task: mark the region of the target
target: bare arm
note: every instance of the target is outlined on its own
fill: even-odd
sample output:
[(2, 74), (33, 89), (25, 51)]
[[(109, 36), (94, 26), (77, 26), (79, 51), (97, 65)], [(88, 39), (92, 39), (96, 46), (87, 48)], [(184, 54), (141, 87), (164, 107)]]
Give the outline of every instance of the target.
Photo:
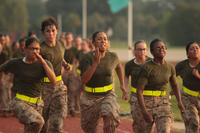
[(66, 62), (65, 59), (63, 59), (62, 64), (62, 65), (64, 68), (66, 72), (67, 72), (71, 71), (71, 67), (70, 67), (69, 63)]
[(122, 71), (121, 64), (118, 64), (118, 65), (115, 70), (116, 70), (117, 75), (120, 82), (120, 89), (121, 89), (123, 93), (122, 98), (123, 100), (127, 100), (127, 91), (124, 85), (124, 80)]
[(129, 76), (126, 76), (125, 74), (124, 79), (125, 89), (128, 90), (129, 82)]
[(141, 110), (145, 120), (148, 122), (152, 123), (153, 122), (153, 118), (148, 112), (145, 105), (144, 100), (143, 91), (145, 86), (142, 84), (138, 84), (137, 87), (137, 95), (139, 104), (141, 108)]
[(47, 76), (51, 82), (52, 84), (56, 84), (56, 75), (55, 74), (48, 65), (42, 57), (42, 56), (36, 53), (35, 54), (40, 62), (42, 63), (43, 67), (45, 70)]
[(176, 80), (172, 80), (171, 82), (170, 80), (170, 84), (174, 94), (175, 95), (178, 102), (178, 106), (181, 112), (181, 113), (185, 112), (185, 109), (182, 103), (180, 91), (177, 84)]

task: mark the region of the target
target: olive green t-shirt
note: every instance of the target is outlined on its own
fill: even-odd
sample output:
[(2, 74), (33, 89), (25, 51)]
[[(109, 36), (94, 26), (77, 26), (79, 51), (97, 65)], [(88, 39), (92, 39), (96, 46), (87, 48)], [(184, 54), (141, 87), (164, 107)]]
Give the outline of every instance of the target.
[[(189, 61), (187, 58), (186, 60), (184, 60), (178, 63), (175, 68), (176, 68), (177, 77), (178, 76), (180, 76), (181, 77), (183, 81), (183, 85), (187, 88), (194, 91), (200, 91), (200, 80), (192, 74), (192, 72), (194, 68), (192, 68), (191, 66), (190, 68)], [(195, 68), (196, 69), (200, 72), (200, 62)]]
[(42, 42), (41, 45), (41, 49), (40, 53), (44, 59), (46, 59), (51, 62), (52, 66), (53, 64), (54, 71), (56, 75), (57, 76), (61, 75), (62, 62), (63, 62), (64, 57), (64, 53), (65, 49), (64, 44), (62, 41), (56, 41), (56, 43), (55, 47), (51, 47), (46, 44), (46, 42)]
[(73, 64), (73, 61), (76, 57), (77, 59), (78, 53), (78, 52), (77, 48), (73, 47), (72, 47), (69, 49), (65, 50), (64, 58), (66, 62), (70, 63), (68, 64)]
[[(131, 86), (136, 88), (138, 76), (141, 69), (142, 64), (140, 65), (135, 63), (135, 59), (137, 58), (135, 58), (129, 61), (125, 64), (125, 76), (127, 77), (131, 76)], [(150, 60), (151, 58), (150, 57), (146, 57), (146, 61)]]
[[(1, 69), (5, 72), (9, 72), (14, 74), (15, 81), (14, 83), (14, 87), (17, 91), (19, 93), (28, 96), (32, 97), (36, 97), (40, 96), (41, 88), (41, 83), (42, 79), (46, 76), (46, 73), (44, 69), (42, 64), (40, 62), (36, 62), (31, 64), (28, 64), (23, 61), (23, 58), (15, 58), (8, 61), (8, 62), (1, 65), (0, 68)], [(49, 67), (53, 69), (53, 68), (50, 62), (46, 60), (45, 60), (49, 66)]]
[(25, 57), (25, 53), (24, 53), (19, 49), (17, 49), (13, 54), (13, 58), (20, 58)]
[(144, 91), (145, 90), (165, 90), (167, 89), (167, 85), (169, 82), (170, 81), (174, 82), (176, 79), (176, 75), (174, 66), (173, 66), (165, 61), (165, 63), (160, 65), (152, 61), (154, 60), (149, 60), (151, 61), (147, 61), (142, 67), (138, 78), (138, 84), (142, 84), (145, 85)]
[[(86, 86), (93, 87), (100, 87), (108, 85), (113, 83), (113, 72), (119, 63), (120, 63), (118, 57), (115, 53), (107, 51), (104, 57), (102, 58), (101, 58), (100, 62), (97, 67), (93, 75), (90, 80), (86, 83)], [(83, 55), (83, 56), (80, 61), (79, 69), (81, 70), (81, 75), (90, 67), (91, 67), (94, 61), (92, 53), (94, 52), (90, 52), (88, 53)]]
[(10, 59), (10, 54), (8, 48), (8, 46), (4, 46), (4, 47), (1, 53), (0, 54), (0, 65), (4, 63), (8, 60)]

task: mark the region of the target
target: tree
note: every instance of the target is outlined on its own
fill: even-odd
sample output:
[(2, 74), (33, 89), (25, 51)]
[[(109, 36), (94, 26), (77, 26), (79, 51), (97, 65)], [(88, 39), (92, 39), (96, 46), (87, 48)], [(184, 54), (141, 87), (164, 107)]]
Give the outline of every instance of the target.
[(196, 3), (190, 3), (190, 4), (183, 1), (178, 3), (176, 8), (171, 14), (168, 18), (165, 23), (164, 30), (166, 33), (165, 35), (167, 39), (171, 44), (178, 45), (183, 45), (191, 41), (199, 41), (200, 32), (199, 34), (200, 28), (200, 24), (199, 26), (200, 20), (200, 3), (194, 2)]
[(29, 23), (30, 25), (28, 30), (30, 31), (34, 31), (38, 34), (40, 34), (40, 26), (43, 19), (45, 18), (46, 14), (45, 2), (41, 0), (27, 0), (27, 4), (28, 14), (30, 16), (29, 19)]
[(28, 28), (29, 27), (28, 20), (28, 14), (26, 6), (26, 0), (1, 0), (0, 3), (0, 17), (1, 15), (0, 24), (0, 31), (3, 32), (11, 32), (15, 31), (20, 32), (25, 32)]

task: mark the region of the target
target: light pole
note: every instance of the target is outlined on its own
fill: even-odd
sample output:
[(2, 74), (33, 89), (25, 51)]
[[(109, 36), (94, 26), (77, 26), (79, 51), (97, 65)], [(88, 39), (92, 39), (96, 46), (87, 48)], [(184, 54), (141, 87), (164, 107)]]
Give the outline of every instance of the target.
[(87, 38), (87, 0), (82, 0), (82, 38), (85, 39)]
[[(133, 40), (133, 0), (130, 0), (128, 7), (128, 47), (130, 48), (132, 46)], [(132, 50), (127, 50), (129, 51), (128, 54), (128, 59), (130, 60), (132, 52), (130, 51)]]

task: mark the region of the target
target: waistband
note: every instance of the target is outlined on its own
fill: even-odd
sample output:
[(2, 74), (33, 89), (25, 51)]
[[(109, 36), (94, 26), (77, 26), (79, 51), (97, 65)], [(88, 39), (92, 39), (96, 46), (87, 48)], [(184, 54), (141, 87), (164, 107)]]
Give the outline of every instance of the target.
[[(62, 76), (60, 75), (56, 77), (56, 82), (59, 81), (63, 80), (62, 79)], [(51, 81), (47, 78), (49, 77), (44, 77), (44, 82), (49, 82)]]
[[(158, 91), (148, 90), (144, 90), (143, 93), (143, 95), (148, 96), (162, 96), (166, 95), (166, 91)], [(133, 87), (132, 88), (131, 92), (136, 93), (137, 93), (137, 89)]]
[(38, 98), (34, 98), (24, 95), (17, 93), (16, 95), (16, 99), (17, 98), (21, 100), (35, 104), (41, 101), (42, 100), (41, 96)]
[(200, 92), (191, 90), (187, 88), (184, 86), (183, 87), (183, 91), (188, 94), (192, 96), (199, 97), (200, 97)]
[[(76, 71), (79, 75), (81, 73), (80, 69), (77, 68)], [(69, 64), (72, 69), (73, 65), (71, 64)]]
[(85, 90), (86, 92), (95, 93), (104, 93), (109, 91), (113, 89), (113, 84), (112, 84), (105, 86), (101, 87), (97, 87), (93, 88), (86, 86), (85, 85)]

